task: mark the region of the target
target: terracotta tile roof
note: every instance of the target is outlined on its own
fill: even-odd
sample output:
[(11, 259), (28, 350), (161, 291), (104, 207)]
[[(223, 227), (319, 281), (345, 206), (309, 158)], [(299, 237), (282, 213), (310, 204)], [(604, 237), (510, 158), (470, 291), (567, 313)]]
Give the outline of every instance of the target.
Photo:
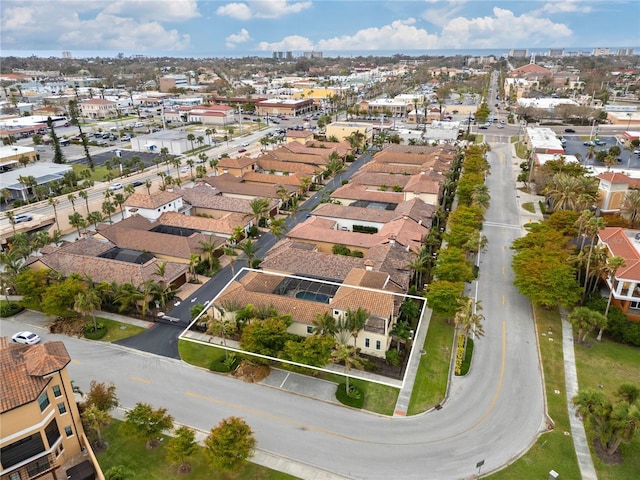
[(301, 163), (291, 162), (276, 160), (263, 154), (256, 159), (256, 164), (259, 169), (268, 172), (272, 170), (275, 172), (288, 172), (301, 174), (304, 176), (309, 176), (320, 173), (321, 169), (313, 165)]
[(345, 285), (361, 286), (362, 287), (383, 290), (385, 287), (390, 276), (384, 272), (375, 271), (371, 271), (361, 268), (353, 268), (344, 280)]
[(596, 178), (608, 181), (611, 183), (615, 184), (619, 183), (624, 184), (628, 184), (632, 182), (632, 178), (622, 173), (616, 172), (604, 172), (596, 176)]
[(282, 147), (280, 147), (265, 154), (276, 160), (308, 164), (320, 166), (326, 166), (329, 162), (328, 156), (304, 154), (298, 154)]
[(389, 173), (385, 172), (372, 172), (360, 171), (351, 177), (350, 182), (357, 185), (379, 186), (386, 185), (391, 190), (393, 186), (397, 185), (403, 187), (407, 184), (412, 177), (407, 175)]
[[(249, 196), (253, 198), (264, 198), (279, 199), (275, 186), (250, 184), (242, 182), (242, 179), (229, 174), (225, 174), (218, 176), (206, 176), (203, 180), (214, 187), (223, 195), (231, 196), (236, 195), (245, 196)], [(296, 188), (284, 186), (289, 189), (294, 190)]]
[(374, 270), (386, 272), (390, 277), (392, 284), (389, 284), (387, 289), (405, 293), (408, 291), (411, 278), (411, 271), (407, 266), (415, 254), (408, 252), (398, 243), (391, 244), (387, 243), (374, 246), (366, 251), (363, 260), (373, 262), (372, 266)]
[(357, 185), (349, 183), (338, 188), (332, 193), (330, 197), (335, 199), (364, 200), (400, 204), (404, 199), (404, 194), (401, 192), (394, 192), (390, 190), (385, 191), (381, 191), (377, 189), (373, 189), (364, 185)]
[[(234, 213), (250, 214), (252, 211), (250, 204), (251, 200), (239, 198), (227, 197), (222, 196), (219, 190), (210, 186), (206, 183), (195, 186), (191, 188), (183, 189), (183, 199), (193, 206), (197, 207)], [(278, 200), (272, 199), (270, 206), (271, 209), (278, 204)]]
[(301, 182), (300, 181), (301, 175), (296, 174), (286, 175), (277, 175), (266, 173), (248, 172), (242, 175), (243, 180), (248, 183), (259, 183), (259, 184), (291, 186), (299, 187)]
[(403, 246), (408, 247), (414, 251), (418, 251), (421, 247), (423, 238), (427, 236), (430, 230), (424, 226), (419, 224), (414, 221), (409, 219), (401, 218), (385, 224), (377, 235), (389, 239), (393, 238)]
[(331, 307), (343, 310), (355, 310), (362, 308), (368, 311), (370, 315), (379, 316), (385, 318), (390, 317), (394, 311), (394, 303), (393, 296), (384, 292), (377, 292), (355, 288), (343, 285), (337, 291), (331, 302)]
[[(311, 325), (318, 315), (325, 313), (331, 313), (331, 309), (329, 305), (317, 302), (298, 299), (294, 297), (284, 296), (266, 293), (254, 292), (247, 290), (244, 285), (236, 281), (232, 281), (217, 298), (215, 304), (222, 307), (228, 302), (244, 306), (250, 304), (259, 308), (263, 308), (272, 306), (280, 314), (290, 314), (294, 322)], [(282, 277), (277, 277), (281, 281)]]
[(422, 200), (418, 198), (413, 198), (413, 199), (400, 203), (394, 211), (395, 215), (407, 216), (418, 223), (423, 222), (421, 223), (427, 227), (431, 227), (433, 220), (438, 209), (438, 206), (426, 203)]
[(632, 230), (619, 227), (606, 227), (599, 232), (598, 236), (601, 242), (607, 246), (612, 256), (617, 256), (622, 257), (625, 261), (625, 266), (618, 269), (615, 275), (619, 280), (640, 281), (640, 243), (636, 242), (635, 238), (636, 234), (640, 234), (640, 230)]
[(335, 244), (364, 249), (369, 248), (381, 242), (382, 239), (377, 235), (329, 229), (326, 225), (318, 223), (319, 218), (312, 218), (294, 227), (287, 233), (287, 237), (291, 239), (319, 243), (329, 242)]
[(314, 216), (333, 219), (358, 220), (369, 222), (374, 222), (383, 224), (391, 221), (399, 215), (396, 211), (375, 209), (373, 208), (357, 207), (331, 203), (325, 203), (319, 205), (310, 213)]
[(51, 380), (44, 377), (50, 374), (64, 369), (70, 361), (70, 357), (62, 341), (51, 341), (32, 346), (23, 345), (10, 343), (7, 337), (1, 337), (0, 342), (0, 383), (2, 387), (2, 395), (0, 395), (0, 414), (34, 401), (35, 401)]
[(308, 130), (287, 130), (286, 135), (287, 138), (313, 138), (313, 132), (312, 132)]
[[(73, 248), (61, 248), (50, 254), (42, 256), (38, 259), (42, 264), (66, 277), (75, 273), (90, 278), (97, 283), (102, 281), (122, 283), (131, 283), (137, 287), (149, 279), (155, 279), (156, 266), (162, 263), (160, 259), (154, 258), (144, 264), (140, 264), (99, 257), (93, 255), (96, 251), (101, 250), (98, 254), (108, 251), (116, 245), (110, 242), (90, 237), (70, 244)], [(184, 264), (175, 262), (166, 262), (165, 277), (169, 284), (187, 272), (188, 266)]]
[(404, 188), (404, 192), (438, 194), (441, 191), (445, 176), (437, 174), (424, 172), (417, 175), (412, 176), (410, 180)]
[(202, 232), (208, 233), (230, 235), (234, 233), (234, 228), (239, 226), (244, 227), (248, 222), (244, 214), (238, 213), (229, 213), (218, 219), (199, 216), (184, 215), (176, 212), (165, 212), (158, 220), (159, 224), (187, 228), (198, 230)]
[(261, 269), (288, 273), (296, 275), (317, 277), (335, 280), (343, 280), (352, 268), (364, 268), (364, 259), (355, 257), (318, 252), (312, 244), (296, 242), (289, 239), (283, 239), (271, 248), (260, 265)]
[(228, 157), (223, 157), (219, 159), (217, 167), (218, 169), (235, 168), (245, 168), (255, 163), (257, 159), (246, 156), (236, 158)]
[(328, 148), (334, 150), (339, 156), (343, 157), (353, 150), (348, 141), (334, 142), (325, 142), (314, 140), (307, 141), (306, 145), (310, 147), (324, 148)]
[(150, 195), (142, 193), (132, 193), (127, 199), (124, 206), (151, 209), (155, 209), (174, 201), (183, 196), (178, 192), (160, 191)]
[(320, 148), (308, 146), (309, 142), (305, 145), (298, 142), (291, 142), (281, 147), (283, 150), (287, 150), (293, 153), (308, 155), (315, 155), (319, 156), (328, 161), (331, 154), (335, 150), (327, 148)]
[(428, 168), (428, 165), (399, 165), (376, 162), (372, 161), (360, 167), (359, 171), (363, 172), (382, 173), (387, 173), (403, 175), (413, 175), (418, 174)]

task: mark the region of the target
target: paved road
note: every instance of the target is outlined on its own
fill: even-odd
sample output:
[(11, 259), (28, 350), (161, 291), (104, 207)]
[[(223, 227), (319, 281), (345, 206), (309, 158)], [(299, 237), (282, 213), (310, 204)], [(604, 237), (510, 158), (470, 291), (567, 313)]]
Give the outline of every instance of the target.
[[(493, 199), (484, 232), (489, 241), (486, 253), (482, 255), (477, 290), (484, 307), (486, 337), (477, 340), (472, 370), (466, 377), (452, 379), (448, 399), (441, 410), (414, 417), (387, 418), (289, 394), (273, 389), (229, 379), (185, 364), (179, 361), (121, 347), (42, 333), (44, 339), (58, 338), (64, 340), (74, 360), (68, 369), (79, 386), (86, 389), (91, 380), (115, 382), (122, 405), (129, 407), (140, 401), (167, 407), (177, 421), (206, 431), (222, 418), (232, 415), (243, 416), (254, 429), (260, 448), (352, 478), (381, 479), (445, 479), (468, 478), (477, 473), (477, 462), (484, 461), (482, 472), (486, 473), (512, 461), (529, 447), (545, 424), (542, 384), (530, 305), (513, 288), (509, 245), (520, 233), (511, 161), (507, 147), (495, 146), (489, 157), (492, 167), (488, 182)], [(3, 334), (10, 335), (20, 327), (16, 323), (1, 321)]]
[[(187, 327), (191, 321), (190, 308), (198, 303), (204, 304), (213, 299), (228, 283), (241, 268), (246, 266), (246, 261), (240, 256), (232, 268), (229, 264), (198, 289), (196, 293), (184, 299), (168, 313), (164, 319), (159, 319), (156, 325), (139, 335), (121, 341), (120, 344), (143, 351), (178, 359), (177, 339), (183, 329)], [(318, 205), (325, 194), (339, 187), (343, 179), (347, 179), (363, 165), (371, 159), (371, 152), (361, 156), (344, 171), (333, 178), (324, 186), (322, 190), (314, 193), (302, 206), (299, 212), (295, 216), (286, 218), (286, 226), (288, 230), (305, 219), (306, 215)], [(277, 238), (271, 233), (265, 233), (256, 241), (258, 258), (263, 258), (267, 251), (277, 242)]]

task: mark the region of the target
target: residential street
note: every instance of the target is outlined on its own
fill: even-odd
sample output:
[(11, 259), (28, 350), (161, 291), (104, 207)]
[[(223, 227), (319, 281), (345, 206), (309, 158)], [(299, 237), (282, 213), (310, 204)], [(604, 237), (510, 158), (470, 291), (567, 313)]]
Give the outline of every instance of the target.
[[(492, 197), (484, 233), (489, 241), (486, 252), (482, 254), (477, 292), (483, 306), (486, 336), (477, 340), (472, 369), (466, 377), (452, 379), (448, 397), (442, 409), (413, 417), (387, 418), (232, 379), (184, 364), (180, 361), (122, 347), (38, 332), (45, 339), (63, 339), (73, 360), (69, 367), (71, 377), (85, 392), (91, 380), (114, 381), (122, 405), (129, 408), (141, 401), (168, 408), (177, 421), (207, 431), (222, 418), (232, 415), (244, 417), (254, 430), (260, 448), (306, 464), (334, 472), (342, 477), (370, 479), (445, 479), (468, 478), (478, 473), (478, 462), (484, 462), (480, 473), (487, 473), (509, 463), (529, 448), (539, 431), (546, 429), (542, 383), (530, 304), (514, 290), (510, 244), (521, 232), (509, 145), (494, 145), (488, 156), (493, 171), (487, 180)], [(22, 326), (4, 319), (0, 324), (4, 335), (10, 335)], [(212, 280), (205, 298), (212, 298), (215, 287)], [(149, 332), (165, 327), (157, 324)], [(184, 301), (187, 312), (192, 302)]]

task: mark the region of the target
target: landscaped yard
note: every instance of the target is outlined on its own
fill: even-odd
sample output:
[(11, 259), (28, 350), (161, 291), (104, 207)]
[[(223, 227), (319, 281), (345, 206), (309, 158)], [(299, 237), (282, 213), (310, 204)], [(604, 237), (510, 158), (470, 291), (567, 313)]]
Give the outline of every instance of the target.
[(118, 431), (122, 422), (113, 419), (111, 425), (103, 429), (103, 437), (109, 444), (109, 448), (96, 456), (103, 472), (114, 466), (124, 466), (127, 471), (126, 480), (170, 480), (174, 479), (205, 480), (213, 480), (233, 478), (237, 480), (281, 480), (294, 479), (295, 477), (248, 462), (246, 466), (241, 472), (232, 476), (225, 475), (215, 470), (206, 463), (201, 450), (193, 457), (188, 460), (192, 467), (192, 471), (186, 476), (177, 474), (177, 467), (168, 464), (165, 457), (166, 453), (164, 446), (168, 437), (163, 436), (163, 445), (154, 449), (146, 449), (144, 441), (121, 436)]
[(126, 323), (122, 323), (114, 320), (97, 317), (96, 319), (97, 323), (102, 323), (108, 330), (106, 335), (100, 340), (107, 342), (115, 342), (122, 339), (134, 336), (143, 332), (147, 329)]

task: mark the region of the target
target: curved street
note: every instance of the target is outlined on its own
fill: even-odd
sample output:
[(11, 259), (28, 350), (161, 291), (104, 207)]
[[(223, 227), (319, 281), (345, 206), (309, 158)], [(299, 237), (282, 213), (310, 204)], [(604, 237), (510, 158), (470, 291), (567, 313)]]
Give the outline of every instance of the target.
[[(486, 335), (477, 340), (471, 372), (465, 377), (452, 379), (448, 396), (442, 408), (418, 416), (390, 418), (338, 406), (258, 385), (245, 383), (190, 366), (180, 361), (115, 345), (44, 334), (44, 339), (63, 339), (71, 355), (70, 375), (84, 391), (92, 380), (115, 382), (122, 406), (130, 408), (140, 401), (166, 407), (178, 422), (206, 432), (223, 418), (233, 415), (244, 417), (255, 432), (259, 448), (289, 459), (335, 473), (336, 477), (378, 479), (396, 478), (417, 479), (446, 479), (469, 478), (479, 473), (478, 463), (483, 461), (482, 474), (501, 468), (526, 451), (540, 432), (546, 429), (543, 388), (534, 326), (529, 302), (516, 291), (512, 281), (510, 244), (521, 232), (512, 166), (511, 145), (494, 145), (488, 156), (492, 173), (487, 179), (492, 198), (484, 230), (489, 242), (481, 257), (478, 282), (471, 285), (482, 302)], [(19, 324), (2, 320), (3, 335), (19, 329)]]

